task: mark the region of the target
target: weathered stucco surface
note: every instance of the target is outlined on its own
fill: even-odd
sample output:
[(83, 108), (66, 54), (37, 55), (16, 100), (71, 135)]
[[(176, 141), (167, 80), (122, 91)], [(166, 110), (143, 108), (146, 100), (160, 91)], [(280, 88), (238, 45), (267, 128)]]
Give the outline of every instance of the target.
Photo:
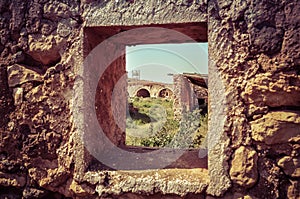
[[(299, 108), (300, 104), (299, 79), (299, 14), (300, 5), (298, 1), (267, 1), (263, 0), (231, 1), (212, 0), (208, 2), (209, 49), (211, 61), (210, 75), (217, 70), (225, 88), (223, 95), (226, 105), (226, 121), (223, 128), (223, 143), (230, 142), (224, 146), (223, 150), (230, 148), (226, 155), (228, 159), (224, 158), (223, 165), (228, 163), (229, 175), (233, 190), (242, 190), (251, 197), (262, 198), (299, 198), (299, 192), (295, 183), (299, 179), (286, 176), (297, 174), (299, 151), (295, 151), (299, 143)], [(212, 194), (219, 193), (218, 185), (207, 189)], [(218, 102), (212, 89), (211, 91), (212, 105)], [(215, 178), (211, 176), (210, 185), (216, 185)], [(209, 162), (219, 162), (215, 160)]]
[[(223, 0), (141, 1), (107, 1), (33, 0), (27, 1), (9, 0), (0, 2), (0, 130), (0, 197), (17, 198), (169, 198), (299, 198), (300, 115), (299, 111), (300, 103), (300, 3), (296, 0), (249, 0), (241, 1)], [(110, 35), (121, 32), (121, 26), (139, 25), (172, 24), (175, 28), (177, 23), (201, 23), (207, 23), (210, 61), (209, 70), (209, 110), (210, 114), (208, 142), (208, 169), (176, 169), (141, 171), (106, 171), (101, 168), (82, 143), (80, 129), (74, 119), (74, 104), (84, 99), (74, 99), (74, 87), (79, 86), (83, 60), (94, 47)], [(115, 77), (104, 84), (99, 83), (99, 88), (111, 90), (123, 70), (117, 67)], [(123, 134), (109, 134), (109, 138), (115, 143), (122, 140)], [(103, 100), (98, 106), (101, 111), (105, 111)], [(118, 26), (113, 29), (95, 28), (99, 26), (103, 27)], [(103, 120), (108, 131), (111, 123)], [(86, 44), (87, 36), (90, 40)]]

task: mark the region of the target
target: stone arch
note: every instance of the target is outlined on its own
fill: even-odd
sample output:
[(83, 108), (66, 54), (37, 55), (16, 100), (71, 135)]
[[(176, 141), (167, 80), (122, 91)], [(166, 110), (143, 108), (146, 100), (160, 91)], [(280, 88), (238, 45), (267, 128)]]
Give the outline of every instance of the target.
[(158, 96), (158, 97), (165, 98), (171, 98), (173, 95), (173, 91), (171, 89), (167, 88), (164, 88), (160, 90)]
[(150, 97), (150, 93), (147, 89), (143, 88), (142, 88), (138, 90), (136, 94), (137, 97), (141, 97), (145, 98), (146, 97)]

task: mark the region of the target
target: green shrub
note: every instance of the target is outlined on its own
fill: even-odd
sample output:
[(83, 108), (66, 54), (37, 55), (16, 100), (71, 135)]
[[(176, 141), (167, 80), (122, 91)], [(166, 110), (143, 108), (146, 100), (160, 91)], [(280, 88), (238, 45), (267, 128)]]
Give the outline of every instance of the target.
[[(207, 132), (207, 125), (208, 119), (207, 115), (201, 115), (201, 110), (197, 109), (193, 111), (183, 114), (182, 120), (179, 122), (174, 119), (173, 106), (173, 100), (167, 100), (160, 98), (145, 98), (141, 100), (135, 98), (129, 100), (134, 104), (132, 105), (139, 110), (139, 114), (136, 114), (137, 118), (132, 118), (133, 122), (126, 123), (126, 129), (132, 129), (137, 128), (145, 133), (145, 135), (152, 135), (150, 136), (141, 138), (127, 135), (126, 138), (126, 144), (130, 145), (152, 147), (161, 147), (184, 148), (198, 148), (204, 146), (205, 139)], [(147, 115), (150, 119), (151, 116), (151, 123), (146, 124), (142, 117), (143, 115)], [(166, 115), (162, 114), (162, 110), (161, 105), (165, 109)], [(156, 127), (160, 127), (159, 131)], [(165, 120), (165, 123), (161, 122)]]

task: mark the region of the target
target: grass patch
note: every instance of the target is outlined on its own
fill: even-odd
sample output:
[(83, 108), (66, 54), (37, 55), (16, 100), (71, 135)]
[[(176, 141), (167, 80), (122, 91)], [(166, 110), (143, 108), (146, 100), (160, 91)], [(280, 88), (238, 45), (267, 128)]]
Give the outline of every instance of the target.
[(181, 121), (174, 120), (173, 104), (173, 100), (158, 98), (136, 98), (138, 97), (129, 99), (129, 112), (126, 121), (126, 145), (138, 146), (155, 147), (187, 148), (197, 148), (202, 147), (207, 133), (207, 115), (200, 115), (201, 111), (197, 109), (192, 112), (184, 114)]

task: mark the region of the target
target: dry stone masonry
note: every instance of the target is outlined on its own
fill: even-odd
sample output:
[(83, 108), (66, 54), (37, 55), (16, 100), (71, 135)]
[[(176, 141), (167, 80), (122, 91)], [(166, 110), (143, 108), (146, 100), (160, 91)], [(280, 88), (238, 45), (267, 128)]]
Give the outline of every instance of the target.
[[(174, 104), (173, 102), (174, 115), (176, 119), (182, 119), (182, 115), (187, 112), (195, 110), (195, 108), (203, 109), (203, 114), (205, 114), (205, 110), (208, 98), (207, 79), (207, 77), (202, 77), (201, 75), (189, 74), (177, 74), (173, 76), (174, 90)], [(201, 99), (204, 102), (200, 103)]]
[[(157, 198), (198, 198), (300, 198), (300, 31), (300, 2), (296, 0), (184, 0), (177, 1), (105, 0), (7, 0), (0, 2), (0, 156), (0, 198), (126, 198), (130, 199)], [(83, 145), (80, 128), (73, 117), (81, 117), (82, 113), (77, 111), (75, 102), (89, 96), (83, 96), (84, 92), (72, 93), (82, 80), (83, 63), (89, 52), (100, 43), (111, 36), (130, 29), (149, 26), (169, 28), (187, 34), (197, 41), (209, 43), (209, 70), (208, 87), (209, 99), (208, 168), (182, 169), (130, 170), (122, 171), (109, 169), (100, 164)], [(108, 137), (112, 142), (121, 147), (124, 140), (124, 133), (117, 128), (106, 100), (120, 77), (125, 73), (124, 60), (120, 57), (110, 68), (98, 83), (98, 101), (92, 106), (97, 108), (99, 122), (103, 125)], [(124, 107), (119, 107), (120, 117), (126, 113), (121, 113)], [(108, 115), (105, 119), (102, 112)]]

